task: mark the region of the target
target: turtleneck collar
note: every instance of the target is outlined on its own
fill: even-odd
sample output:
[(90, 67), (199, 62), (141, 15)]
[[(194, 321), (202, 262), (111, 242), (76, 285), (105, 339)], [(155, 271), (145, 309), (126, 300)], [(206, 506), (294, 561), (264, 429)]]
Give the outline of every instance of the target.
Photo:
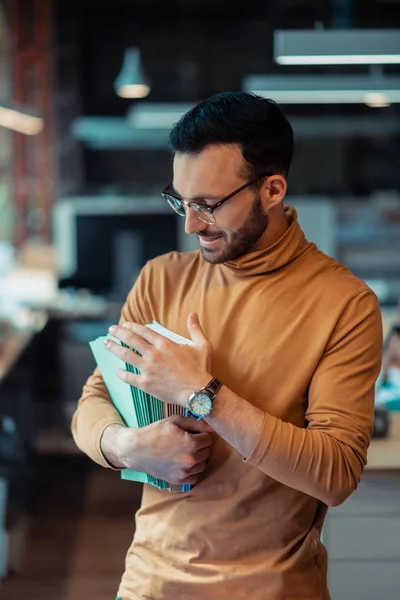
[(276, 270), (281, 268), (295, 259), (306, 251), (312, 244), (308, 243), (299, 225), (296, 210), (290, 206), (285, 206), (284, 209), (290, 225), (282, 237), (272, 245), (259, 251), (251, 252), (244, 255), (234, 260), (223, 263), (223, 267), (233, 271), (236, 276), (244, 276), (258, 275)]

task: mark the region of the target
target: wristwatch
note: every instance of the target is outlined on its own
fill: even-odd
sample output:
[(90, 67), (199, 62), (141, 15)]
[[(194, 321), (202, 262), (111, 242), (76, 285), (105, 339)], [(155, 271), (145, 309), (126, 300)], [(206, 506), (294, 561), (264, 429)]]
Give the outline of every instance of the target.
[(211, 413), (216, 395), (223, 384), (217, 378), (213, 378), (208, 384), (199, 390), (192, 393), (187, 402), (187, 410), (195, 417), (199, 420), (207, 416)]

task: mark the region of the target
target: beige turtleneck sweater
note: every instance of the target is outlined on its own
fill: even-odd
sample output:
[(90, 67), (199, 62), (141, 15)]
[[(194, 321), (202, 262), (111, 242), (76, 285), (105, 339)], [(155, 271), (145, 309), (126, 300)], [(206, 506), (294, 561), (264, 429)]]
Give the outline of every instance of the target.
[[(146, 263), (122, 310), (121, 320), (147, 323), (155, 319), (168, 328), (187, 337), (186, 316), (194, 310), (214, 348), (212, 373), (234, 392), (265, 412), (264, 429), (247, 461), (215, 433), (211, 457), (199, 483), (188, 494), (170, 493), (145, 485), (141, 507), (136, 516), (136, 532), (126, 559), (126, 567), (118, 593), (123, 600), (220, 600), (224, 597), (234, 600), (328, 599), (326, 572), (326, 551), (319, 538), (327, 507), (341, 502), (356, 488), (364, 467), (373, 423), (374, 385), (380, 368), (382, 337), (379, 303), (369, 288), (341, 265), (318, 251), (315, 245), (307, 242), (298, 224), (295, 210), (286, 208), (291, 225), (281, 239), (271, 247), (224, 264), (205, 263), (200, 252), (170, 253)], [(108, 467), (99, 447), (102, 433), (109, 424), (122, 422), (110, 400), (98, 369), (86, 383), (71, 427), (78, 446), (99, 464)]]

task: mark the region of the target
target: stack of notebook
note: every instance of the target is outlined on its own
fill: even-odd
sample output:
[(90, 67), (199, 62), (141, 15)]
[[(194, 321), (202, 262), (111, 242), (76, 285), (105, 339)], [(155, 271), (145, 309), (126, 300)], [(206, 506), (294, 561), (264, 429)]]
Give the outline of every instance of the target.
[[(111, 335), (107, 335), (90, 342), (90, 346), (107, 388), (111, 399), (127, 426), (134, 428), (143, 427), (172, 415), (186, 415), (185, 409), (179, 406), (165, 403), (135, 387), (122, 382), (116, 375), (116, 369), (121, 368), (140, 375), (136, 367), (129, 365), (104, 348), (104, 342), (107, 337), (120, 344), (125, 345)], [(191, 485), (174, 485), (145, 473), (129, 469), (125, 469), (120, 472), (123, 479), (131, 480), (151, 484), (160, 489), (172, 491), (186, 492), (190, 490)], [(145, 326), (179, 344), (192, 345), (192, 341), (168, 330), (155, 321)]]

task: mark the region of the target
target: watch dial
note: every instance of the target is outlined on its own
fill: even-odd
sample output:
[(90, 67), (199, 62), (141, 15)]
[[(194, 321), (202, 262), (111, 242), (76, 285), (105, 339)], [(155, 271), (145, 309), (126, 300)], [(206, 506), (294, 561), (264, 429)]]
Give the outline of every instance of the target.
[(211, 400), (207, 394), (197, 393), (194, 397), (190, 402), (190, 411), (198, 415), (207, 415), (211, 411), (212, 405)]

